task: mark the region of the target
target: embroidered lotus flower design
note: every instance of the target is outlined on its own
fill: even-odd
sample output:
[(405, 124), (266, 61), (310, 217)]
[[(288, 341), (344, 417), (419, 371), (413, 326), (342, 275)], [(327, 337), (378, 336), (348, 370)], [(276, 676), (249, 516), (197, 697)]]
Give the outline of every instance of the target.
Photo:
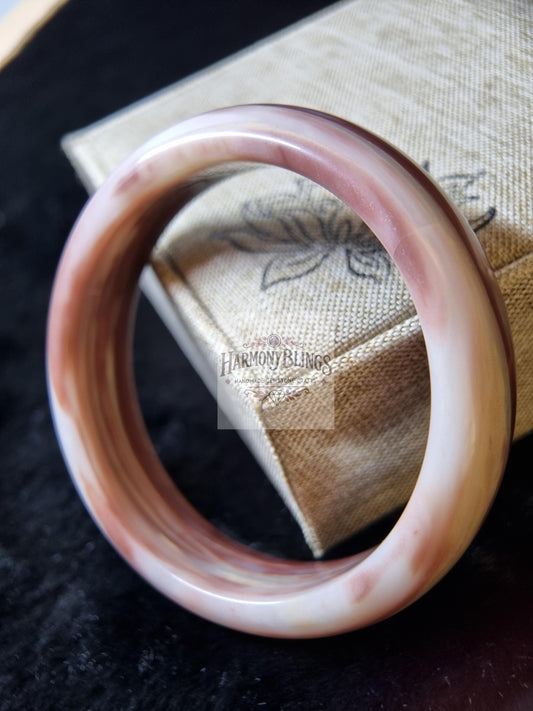
[[(278, 284), (303, 277), (315, 271), (333, 254), (343, 250), (347, 273), (357, 278), (383, 281), (391, 271), (391, 260), (376, 237), (361, 219), (339, 200), (312, 182), (296, 177), (291, 188), (263, 197), (245, 201), (241, 209), (241, 224), (211, 233), (211, 238), (224, 240), (240, 251), (271, 254), (263, 270), (260, 289), (266, 290)], [(472, 188), (483, 172), (472, 174), (453, 174), (437, 179), (459, 208), (467, 207), (480, 200), (480, 196), (472, 193)], [(469, 221), (475, 231), (481, 230), (494, 217), (495, 209), (490, 208)], [(429, 171), (429, 162), (422, 166)]]

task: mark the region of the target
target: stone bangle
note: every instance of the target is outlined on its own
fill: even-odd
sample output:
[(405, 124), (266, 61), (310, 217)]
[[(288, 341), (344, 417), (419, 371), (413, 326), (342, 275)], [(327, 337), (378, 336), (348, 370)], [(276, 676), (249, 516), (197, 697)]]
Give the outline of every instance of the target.
[[(106, 536), (127, 561), (156, 588), (186, 608), (215, 622), (248, 632), (279, 637), (316, 637), (352, 630), (380, 620), (407, 606), (435, 584), (461, 556), (480, 526), (501, 480), (511, 440), (515, 405), (514, 367), (510, 331), (498, 286), (475, 235), (429, 176), (398, 150), (367, 131), (338, 118), (302, 108), (269, 105), (226, 108), (187, 120), (155, 137), (121, 164), (89, 201), (73, 229), (57, 272), (50, 308), (47, 347), (49, 392), (57, 434), (73, 479), (84, 502)], [(205, 171), (230, 160), (278, 165), (314, 180), (353, 208), (378, 237), (402, 274), (418, 312), (427, 347), (432, 392), (429, 435), (423, 464), (413, 493), (396, 525), (376, 549), (331, 562), (292, 562), (259, 554), (226, 537), (208, 522), (185, 500), (163, 469), (145, 429), (134, 386), (131, 351), (133, 316), (138, 277), (158, 236), (178, 210), (206, 184)]]

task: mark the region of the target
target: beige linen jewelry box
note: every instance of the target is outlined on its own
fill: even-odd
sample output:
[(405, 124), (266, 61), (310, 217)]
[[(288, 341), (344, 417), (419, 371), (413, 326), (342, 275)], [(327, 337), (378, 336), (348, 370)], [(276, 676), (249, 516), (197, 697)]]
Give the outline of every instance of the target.
[[(161, 237), (142, 281), (143, 288), (225, 412), (218, 426), (235, 425), (299, 523), (315, 556), (403, 504), (408, 498), (424, 455), (430, 395), (424, 344), (412, 303), (400, 276), (377, 241), (348, 209), (311, 183), (276, 169), (260, 167), (239, 172), (216, 184), (184, 210)], [(186, 117), (222, 106), (259, 102), (303, 105), (344, 117), (381, 135), (423, 165), (465, 213), (485, 249), (501, 287), (512, 328), (517, 364), (518, 402), (516, 438), (533, 428), (533, 228), (531, 82), (533, 76), (531, 7), (526, 0), (461, 1), (357, 0), (338, 4), (95, 125), (65, 137), (63, 147), (88, 189), (92, 192), (123, 158), (153, 134)]]

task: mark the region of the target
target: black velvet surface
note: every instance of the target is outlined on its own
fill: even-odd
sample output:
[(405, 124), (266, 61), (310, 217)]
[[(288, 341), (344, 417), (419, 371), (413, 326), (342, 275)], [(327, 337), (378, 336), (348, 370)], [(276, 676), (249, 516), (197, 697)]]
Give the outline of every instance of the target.
[[(461, 709), (520, 711), (533, 710), (533, 535), (532, 436), (514, 445), (503, 485), (487, 521), (462, 560), (438, 586), (406, 611), (369, 629), (325, 640), (283, 641), (258, 638), (227, 630), (198, 618), (172, 604), (144, 583), (107, 544), (80, 503), (61, 459), (48, 410), (44, 369), (44, 345), (47, 305), (54, 272), (65, 238), (87, 196), (59, 148), (60, 137), (175, 81), (328, 4), (319, 0), (276, 1), (266, 4), (243, 2), (129, 2), (125, 0), (72, 0), (0, 75), (0, 445), (0, 710), (195, 710), (266, 709), (290, 711), (362, 709), (454, 711)], [(215, 405), (149, 306), (141, 300), (135, 348), (140, 396), (149, 429), (165, 464), (192, 501), (224, 530), (260, 549), (297, 557), (309, 556), (297, 527), (234, 432), (217, 431)]]

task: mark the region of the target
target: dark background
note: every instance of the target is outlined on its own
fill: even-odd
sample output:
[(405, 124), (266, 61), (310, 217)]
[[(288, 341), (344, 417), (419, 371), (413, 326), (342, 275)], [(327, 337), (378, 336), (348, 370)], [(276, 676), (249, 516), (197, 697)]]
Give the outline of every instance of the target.
[[(326, 640), (283, 641), (258, 638), (227, 630), (195, 617), (163, 598), (133, 573), (103, 539), (79, 501), (61, 459), (49, 415), (44, 372), (44, 342), (47, 307), (54, 271), (67, 234), (87, 196), (59, 148), (60, 137), (147, 95), (328, 4), (322, 0), (252, 2), (134, 2), (126, 0), (72, 0), (0, 75), (0, 365), (0, 710), (123, 709), (188, 710), (267, 709), (289, 711), (323, 709), (491, 710), (524, 711), (533, 709), (533, 536), (533, 485), (531, 480), (533, 436), (514, 445), (504, 482), (489, 518), (464, 557), (442, 583), (408, 610), (370, 629)], [(149, 306), (141, 300), (136, 341), (138, 384), (147, 423), (164, 462), (193, 502), (227, 532), (262, 549), (299, 557), (309, 556), (297, 528), (234, 432), (217, 432), (215, 406)]]

